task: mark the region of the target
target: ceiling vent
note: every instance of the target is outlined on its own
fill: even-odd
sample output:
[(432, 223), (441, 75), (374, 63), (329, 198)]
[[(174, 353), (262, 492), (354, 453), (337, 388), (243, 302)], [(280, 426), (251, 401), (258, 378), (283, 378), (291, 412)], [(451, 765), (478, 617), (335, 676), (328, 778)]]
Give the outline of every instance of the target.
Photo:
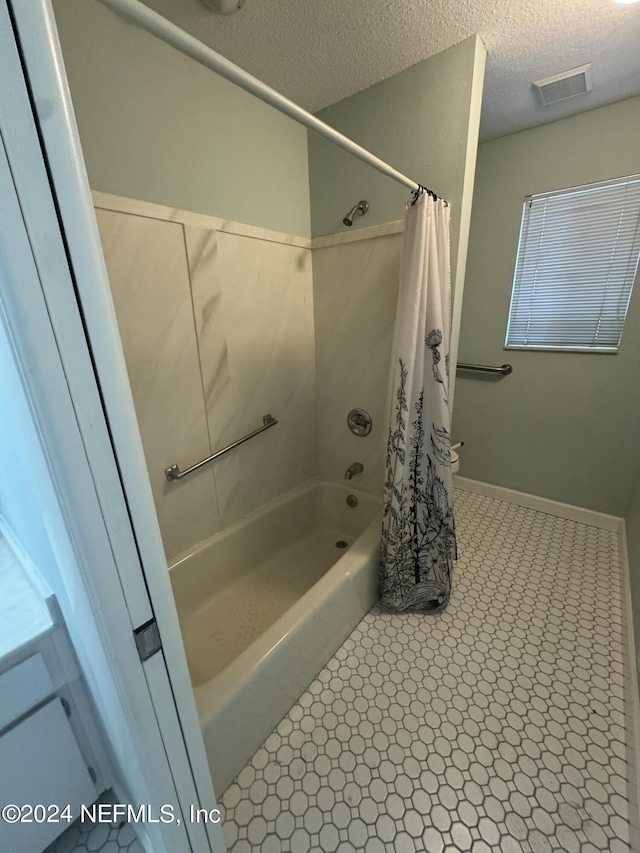
[(591, 76), (591, 63), (578, 67), (544, 79), (534, 83), (543, 105), (547, 105), (579, 95), (585, 94), (593, 88)]

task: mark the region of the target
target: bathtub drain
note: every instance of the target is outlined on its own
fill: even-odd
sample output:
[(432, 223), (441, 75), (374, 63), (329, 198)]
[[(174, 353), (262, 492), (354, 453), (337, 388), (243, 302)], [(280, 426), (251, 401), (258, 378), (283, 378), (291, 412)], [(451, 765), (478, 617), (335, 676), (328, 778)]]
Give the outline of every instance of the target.
[(344, 540), (337, 540), (335, 544), (337, 548), (342, 549), (344, 549), (348, 547), (348, 543)]

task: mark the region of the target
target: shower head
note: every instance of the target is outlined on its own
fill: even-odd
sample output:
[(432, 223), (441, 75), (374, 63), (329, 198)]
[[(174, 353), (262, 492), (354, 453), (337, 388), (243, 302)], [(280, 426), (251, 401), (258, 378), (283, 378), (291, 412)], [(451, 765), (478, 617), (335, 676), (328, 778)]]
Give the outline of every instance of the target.
[(368, 210), (369, 205), (367, 201), (362, 200), (356, 204), (343, 219), (343, 224), (346, 226), (352, 226), (354, 217), (357, 215), (361, 216), (365, 214)]
[(207, 6), (212, 11), (218, 14), (225, 15), (231, 14), (241, 9), (244, 4), (245, 0), (202, 0), (203, 4)]

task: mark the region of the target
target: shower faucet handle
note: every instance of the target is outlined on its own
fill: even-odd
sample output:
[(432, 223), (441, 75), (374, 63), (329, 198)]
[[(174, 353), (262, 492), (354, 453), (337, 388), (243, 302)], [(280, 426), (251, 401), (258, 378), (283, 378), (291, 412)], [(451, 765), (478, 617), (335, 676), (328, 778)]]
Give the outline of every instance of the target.
[(362, 437), (367, 435), (371, 432), (372, 426), (372, 419), (368, 412), (360, 408), (354, 408), (348, 413), (347, 420), (347, 424), (351, 432), (357, 436)]

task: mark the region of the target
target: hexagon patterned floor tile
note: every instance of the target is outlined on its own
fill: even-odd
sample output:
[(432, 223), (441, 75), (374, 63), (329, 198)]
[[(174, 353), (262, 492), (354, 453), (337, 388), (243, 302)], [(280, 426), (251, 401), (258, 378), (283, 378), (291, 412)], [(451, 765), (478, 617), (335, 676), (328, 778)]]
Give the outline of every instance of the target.
[(362, 621), (226, 791), (222, 799), (226, 840), (232, 853), (351, 853), (489, 851), (540, 853), (622, 853), (629, 850), (625, 750), (621, 578), (616, 534), (464, 491), (456, 491), (460, 557), (455, 568), (452, 599), (447, 610), (439, 616), (387, 615), (374, 608)]
[[(52, 844), (43, 853), (144, 853), (143, 849), (136, 837), (132, 826), (123, 821), (116, 823), (101, 823), (81, 822), (77, 820)], [(107, 791), (99, 798), (99, 802), (115, 803), (117, 801), (112, 791)]]

